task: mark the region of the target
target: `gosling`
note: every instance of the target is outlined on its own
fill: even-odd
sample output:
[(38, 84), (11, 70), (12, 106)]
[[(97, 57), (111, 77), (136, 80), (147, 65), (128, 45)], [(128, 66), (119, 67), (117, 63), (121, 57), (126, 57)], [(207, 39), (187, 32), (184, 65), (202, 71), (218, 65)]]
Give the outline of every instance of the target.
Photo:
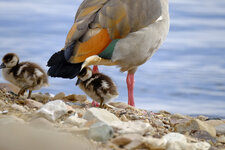
[(7, 53), (2, 59), (2, 63), (0, 67), (2, 70), (3, 77), (8, 81), (20, 88), (19, 92), (18, 93), (18, 98), (20, 95), (24, 95), (25, 91), (29, 90), (29, 93), (27, 98), (31, 98), (31, 94), (33, 90), (37, 90), (44, 86), (47, 86), (48, 84), (48, 79), (47, 75), (42, 68), (38, 65), (31, 62), (23, 62), (19, 63), (19, 57), (14, 53)]
[(118, 97), (118, 93), (117, 88), (115, 84), (110, 77), (107, 76), (101, 73), (97, 73), (93, 74), (91, 68), (89, 67), (84, 67), (78, 75), (78, 79), (76, 83), (77, 86), (78, 84), (81, 90), (82, 90), (90, 97), (95, 101), (99, 102), (100, 104), (100, 108), (102, 108), (103, 104), (104, 104), (113, 99)]

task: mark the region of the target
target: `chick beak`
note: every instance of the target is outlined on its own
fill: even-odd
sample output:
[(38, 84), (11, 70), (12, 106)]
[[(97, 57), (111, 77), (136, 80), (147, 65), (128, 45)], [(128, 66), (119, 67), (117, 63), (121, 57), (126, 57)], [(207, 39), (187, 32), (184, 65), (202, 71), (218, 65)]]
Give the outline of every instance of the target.
[(0, 69), (6, 68), (5, 64), (3, 62), (0, 66)]
[(81, 80), (81, 79), (78, 78), (76, 84), (76, 86), (80, 84)]

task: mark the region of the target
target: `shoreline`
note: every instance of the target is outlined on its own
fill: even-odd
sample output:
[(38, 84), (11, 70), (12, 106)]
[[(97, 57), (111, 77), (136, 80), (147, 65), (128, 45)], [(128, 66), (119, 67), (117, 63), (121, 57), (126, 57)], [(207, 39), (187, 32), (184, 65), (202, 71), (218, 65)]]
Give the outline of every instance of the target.
[(46, 150), (52, 149), (57, 150), (67, 147), (67, 150), (74, 149), (74, 145), (78, 149), (113, 149), (117, 150), (136, 149), (143, 149), (178, 150), (182, 149), (187, 150), (193, 149), (204, 150), (221, 150), (225, 149), (225, 119), (211, 118), (202, 115), (193, 117), (188, 115), (179, 114), (175, 114), (165, 111), (153, 112), (146, 110), (133, 107), (121, 102), (111, 102), (103, 109), (92, 107), (90, 102), (85, 95), (66, 95), (62, 92), (55, 95), (34, 93), (31, 100), (24, 97), (19, 98), (12, 94), (13, 88), (0, 88), (0, 133), (0, 147), (5, 147), (10, 150), (26, 150), (30, 149), (37, 150), (42, 146), (42, 141), (44, 143)]

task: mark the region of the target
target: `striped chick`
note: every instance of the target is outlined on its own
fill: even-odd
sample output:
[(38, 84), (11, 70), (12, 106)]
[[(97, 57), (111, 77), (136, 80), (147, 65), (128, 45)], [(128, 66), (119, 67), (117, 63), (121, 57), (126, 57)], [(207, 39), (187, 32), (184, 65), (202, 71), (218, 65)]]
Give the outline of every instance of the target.
[(14, 53), (7, 53), (2, 59), (2, 63), (0, 67), (2, 70), (3, 77), (8, 81), (20, 88), (20, 92), (19, 90), (18, 95), (19, 96), (24, 94), (26, 90), (29, 90), (28, 98), (30, 98), (33, 90), (37, 90), (44, 86), (47, 86), (48, 84), (48, 79), (47, 75), (42, 68), (38, 65), (31, 62), (23, 62), (19, 63), (19, 57)]
[(100, 104), (100, 108), (102, 108), (103, 104), (106, 103), (111, 100), (118, 97), (118, 93), (117, 88), (115, 84), (110, 77), (107, 76), (101, 73), (94, 73), (93, 75), (91, 68), (89, 67), (84, 67), (80, 73), (77, 75), (78, 79), (76, 85), (79, 85), (80, 89), (82, 90), (90, 97), (95, 101), (99, 102)]

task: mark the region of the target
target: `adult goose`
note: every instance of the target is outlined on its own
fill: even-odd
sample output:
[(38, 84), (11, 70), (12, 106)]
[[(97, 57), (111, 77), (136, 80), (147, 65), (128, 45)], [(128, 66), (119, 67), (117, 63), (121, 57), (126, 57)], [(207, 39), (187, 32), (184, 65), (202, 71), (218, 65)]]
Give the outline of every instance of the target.
[(80, 6), (76, 14), (74, 23), (68, 33), (64, 48), (60, 51), (52, 55), (47, 64), (50, 67), (48, 71), (49, 76), (53, 77), (72, 78), (76, 77), (79, 72), (86, 66), (93, 65), (103, 65), (110, 66), (115, 65), (120, 67), (120, 71), (124, 72), (127, 71), (128, 104), (134, 106), (133, 87), (134, 89), (134, 75), (138, 67), (147, 61), (156, 52), (167, 36), (169, 29), (169, 19), (168, 0), (84, 0)]

